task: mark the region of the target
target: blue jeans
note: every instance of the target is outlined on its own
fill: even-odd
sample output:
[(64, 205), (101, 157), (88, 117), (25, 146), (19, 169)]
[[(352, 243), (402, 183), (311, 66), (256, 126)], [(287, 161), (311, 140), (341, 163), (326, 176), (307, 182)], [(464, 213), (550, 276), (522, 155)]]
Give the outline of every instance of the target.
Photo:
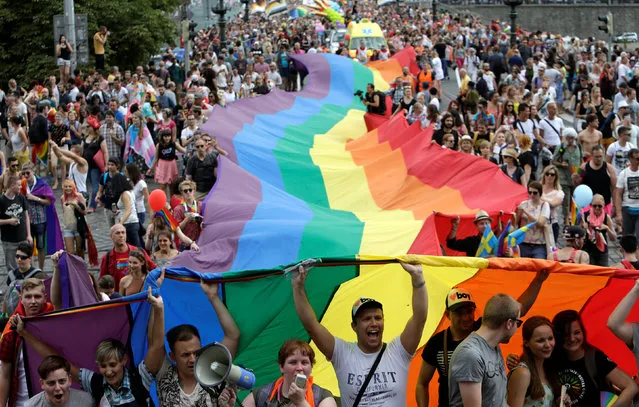
[(88, 172), (89, 183), (91, 184), (91, 189), (90, 202), (89, 207), (96, 210), (97, 204), (95, 199), (99, 188), (100, 183), (101, 171), (97, 168), (90, 168)]
[(520, 246), (520, 254), (522, 258), (547, 259), (546, 246), (544, 245), (536, 245), (532, 244), (522, 243)]

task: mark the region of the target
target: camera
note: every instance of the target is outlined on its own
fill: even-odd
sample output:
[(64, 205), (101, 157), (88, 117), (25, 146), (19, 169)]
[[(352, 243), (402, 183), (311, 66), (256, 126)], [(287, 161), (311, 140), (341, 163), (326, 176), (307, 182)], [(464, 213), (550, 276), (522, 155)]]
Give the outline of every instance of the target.
[(358, 90), (354, 92), (354, 96), (356, 96), (360, 98), (362, 100), (364, 100), (364, 94), (362, 90)]

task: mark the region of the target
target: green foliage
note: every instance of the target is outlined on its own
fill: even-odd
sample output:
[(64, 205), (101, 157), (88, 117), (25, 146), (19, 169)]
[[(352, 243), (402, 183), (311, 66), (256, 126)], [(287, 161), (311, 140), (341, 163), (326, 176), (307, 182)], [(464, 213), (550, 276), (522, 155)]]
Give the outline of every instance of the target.
[[(93, 61), (93, 36), (101, 25), (106, 26), (111, 33), (106, 43), (106, 65), (118, 65), (121, 70), (133, 68), (137, 65), (146, 64), (152, 55), (156, 54), (163, 44), (172, 43), (177, 35), (176, 25), (171, 18), (180, 4), (181, 0), (75, 0), (75, 10), (77, 14), (88, 13), (90, 61)], [(63, 0), (0, 0), (0, 88), (4, 88), (9, 78), (16, 78), (21, 85), (26, 87), (31, 80), (44, 78), (57, 71), (54, 55), (53, 18), (54, 14), (63, 14)]]

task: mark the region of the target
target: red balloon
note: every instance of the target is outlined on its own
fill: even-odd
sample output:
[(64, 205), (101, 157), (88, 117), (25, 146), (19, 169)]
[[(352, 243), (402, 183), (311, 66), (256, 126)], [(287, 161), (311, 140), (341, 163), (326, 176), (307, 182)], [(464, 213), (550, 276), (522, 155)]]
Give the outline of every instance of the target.
[(162, 210), (166, 205), (167, 199), (166, 195), (164, 191), (159, 189), (156, 189), (149, 194), (149, 205), (151, 209), (155, 212)]

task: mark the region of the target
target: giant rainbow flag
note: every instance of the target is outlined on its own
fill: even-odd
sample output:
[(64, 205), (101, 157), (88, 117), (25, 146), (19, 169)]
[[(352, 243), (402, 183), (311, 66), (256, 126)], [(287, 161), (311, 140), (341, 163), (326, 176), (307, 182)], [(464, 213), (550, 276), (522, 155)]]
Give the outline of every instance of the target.
[[(410, 315), (410, 279), (396, 262), (407, 253), (441, 255), (452, 216), (461, 216), (460, 236), (472, 234), (472, 216), (481, 208), (506, 223), (510, 213), (526, 195), (526, 190), (508, 179), (497, 167), (479, 158), (444, 149), (431, 142), (432, 129), (408, 126), (401, 116), (388, 119), (366, 117), (363, 103), (352, 93), (372, 82), (382, 91), (409, 61), (411, 49), (387, 63), (367, 67), (346, 58), (333, 55), (310, 55), (298, 57), (309, 69), (308, 85), (298, 93), (275, 92), (263, 97), (237, 102), (213, 113), (205, 128), (230, 155), (220, 159), (217, 182), (205, 200), (203, 232), (199, 240), (200, 252), (185, 252), (172, 262), (161, 290), (165, 303), (166, 330), (184, 322), (197, 325), (204, 343), (222, 339), (221, 327), (197, 282), (200, 278), (219, 280), (221, 296), (242, 332), (237, 362), (255, 370), (258, 386), (278, 378), (277, 352), (282, 342), (293, 337), (310, 340), (294, 312), (290, 276), (283, 272), (286, 266), (310, 257), (322, 259), (320, 266), (311, 270), (306, 283), (309, 299), (319, 319), (332, 333), (348, 340), (356, 339), (350, 327), (350, 307), (361, 295), (382, 301), (386, 315), (384, 338), (387, 342), (402, 331)], [(500, 291), (518, 297), (541, 268), (552, 270), (529, 314), (552, 315), (566, 308), (579, 309), (585, 317), (589, 341), (600, 347), (632, 375), (637, 371), (629, 352), (605, 327), (606, 316), (639, 275), (607, 268), (577, 266), (523, 259), (483, 259), (454, 257), (414, 256), (424, 267), (429, 297), (429, 317), (420, 343), (445, 326), (444, 299), (451, 287), (460, 284), (474, 294), (480, 313), (488, 297)], [(47, 321), (58, 321), (54, 346), (65, 347), (64, 339), (74, 334), (65, 326), (89, 324), (93, 314), (113, 315), (118, 337), (129, 337), (133, 358), (139, 362), (144, 356), (148, 305), (134, 303), (139, 297), (33, 319), (29, 322), (44, 337), (53, 327), (43, 327)], [(338, 393), (332, 368), (321, 355), (313, 371), (315, 382)], [(414, 388), (420, 361), (418, 354), (411, 369), (407, 405), (414, 405)], [(78, 364), (92, 352), (77, 348), (65, 352)], [(521, 351), (521, 339), (516, 337), (504, 349), (505, 353)], [(160, 270), (155, 270), (146, 282), (152, 286)]]

